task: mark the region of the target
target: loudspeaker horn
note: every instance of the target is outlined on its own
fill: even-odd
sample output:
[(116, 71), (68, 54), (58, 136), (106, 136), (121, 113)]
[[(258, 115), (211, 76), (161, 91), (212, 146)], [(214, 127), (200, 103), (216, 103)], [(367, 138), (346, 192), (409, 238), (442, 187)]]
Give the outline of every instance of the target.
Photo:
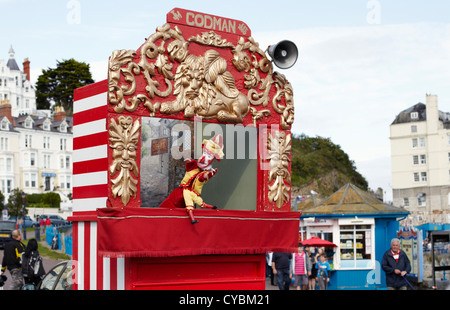
[(268, 53), (272, 59), (275, 65), (281, 69), (287, 69), (291, 67), (296, 63), (298, 56), (298, 50), (296, 46), (292, 41), (284, 40), (274, 45), (269, 46)]

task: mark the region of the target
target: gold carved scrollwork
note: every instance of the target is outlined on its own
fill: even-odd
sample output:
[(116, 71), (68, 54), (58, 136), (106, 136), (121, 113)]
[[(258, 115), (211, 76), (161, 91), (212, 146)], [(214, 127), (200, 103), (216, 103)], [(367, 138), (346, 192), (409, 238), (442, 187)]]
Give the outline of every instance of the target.
[[(281, 115), (281, 127), (286, 130), (292, 125), (294, 112), (292, 87), (283, 75), (273, 72), (272, 63), (252, 37), (241, 37), (235, 46), (213, 31), (194, 36), (186, 40), (177, 26), (172, 29), (169, 23), (157, 28), (156, 33), (150, 36), (141, 47), (139, 53), (131, 50), (114, 51), (109, 64), (109, 101), (114, 107), (115, 112), (120, 113), (124, 111), (134, 112), (141, 103), (153, 117), (156, 112), (171, 114), (183, 111), (186, 118), (191, 118), (196, 115), (205, 119), (215, 119), (221, 122), (242, 123), (245, 116), (250, 112), (254, 123), (271, 115), (271, 110), (253, 108), (258, 106), (267, 107), (271, 100), (274, 111)], [(190, 55), (188, 48), (190, 43), (194, 43), (224, 49), (230, 49), (233, 56), (231, 62), (239, 72), (244, 72), (243, 88), (248, 89), (247, 96), (239, 91), (234, 78), (227, 68), (227, 61), (214, 49), (208, 50), (202, 55)], [(136, 94), (136, 76), (141, 74), (146, 82), (145, 93)], [(176, 101), (159, 103), (157, 98), (166, 98), (171, 95), (176, 97)], [(272, 99), (269, 95), (274, 86), (277, 94)], [(160, 85), (160, 81), (164, 81), (164, 85)]]
[(281, 208), (283, 204), (289, 201), (291, 185), (291, 177), (289, 169), (289, 165), (291, 149), (291, 134), (287, 134), (283, 131), (277, 131), (272, 135), (268, 134), (268, 156), (270, 168), (268, 179), (269, 186), (268, 187), (269, 191), (268, 196), (270, 202), (274, 202), (277, 208)]
[[(113, 162), (109, 168), (112, 186), (112, 192), (115, 199), (117, 196), (121, 197), (121, 201), (125, 207), (132, 196), (136, 196), (138, 183), (139, 171), (136, 161), (140, 130), (140, 124), (138, 120), (134, 121), (131, 117), (119, 116), (118, 123), (112, 118), (109, 126), (110, 146), (113, 150)], [(114, 178), (113, 178), (117, 171), (120, 173)]]
[[(125, 102), (124, 95), (130, 95), (134, 93), (136, 89), (136, 82), (133, 73), (137, 75), (140, 71), (136, 63), (131, 62), (136, 52), (132, 50), (121, 50), (119, 51), (114, 51), (109, 61), (108, 97), (110, 104), (115, 105), (114, 112), (121, 113), (125, 110), (132, 112), (136, 110), (137, 107), (134, 103), (130, 106)], [(119, 87), (119, 81), (122, 74), (129, 86), (123, 85)], [(127, 68), (122, 68), (123, 65), (127, 65)]]

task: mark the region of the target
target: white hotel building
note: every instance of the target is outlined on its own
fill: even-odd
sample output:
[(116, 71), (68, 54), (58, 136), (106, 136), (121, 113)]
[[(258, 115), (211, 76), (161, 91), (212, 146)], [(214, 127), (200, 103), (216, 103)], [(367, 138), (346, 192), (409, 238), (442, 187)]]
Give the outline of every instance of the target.
[(6, 197), (6, 203), (10, 193), (14, 188), (18, 188), (27, 193), (43, 193), (49, 191), (54, 191), (60, 194), (62, 201), (67, 201), (67, 196), (72, 193), (72, 118), (65, 115), (64, 111), (57, 109), (51, 117), (49, 111), (40, 111), (36, 109), (35, 91), (29, 80), (29, 61), (25, 58), (24, 65), (24, 72), (20, 71), (14, 57), (14, 52), (11, 47), (9, 62), (0, 60), (0, 190)]
[(426, 94), (426, 104), (419, 103), (399, 113), (390, 128), (393, 200), (395, 206), (405, 207), (411, 214), (408, 219), (411, 225), (420, 225), (424, 223), (450, 223), (450, 113), (439, 111), (437, 96)]

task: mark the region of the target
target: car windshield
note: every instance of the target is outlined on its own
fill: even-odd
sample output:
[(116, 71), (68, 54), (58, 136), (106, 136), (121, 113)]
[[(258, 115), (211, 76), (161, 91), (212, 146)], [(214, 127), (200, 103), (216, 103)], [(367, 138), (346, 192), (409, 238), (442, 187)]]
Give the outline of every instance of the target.
[(11, 231), (16, 229), (15, 227), (15, 223), (13, 222), (0, 222), (0, 230), (11, 230)]

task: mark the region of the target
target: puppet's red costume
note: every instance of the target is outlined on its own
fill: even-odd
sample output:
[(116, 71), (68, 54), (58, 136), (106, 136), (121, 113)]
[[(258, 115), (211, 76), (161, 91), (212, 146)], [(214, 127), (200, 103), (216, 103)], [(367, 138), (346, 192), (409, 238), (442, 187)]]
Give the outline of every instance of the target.
[(186, 208), (192, 224), (198, 223), (193, 214), (194, 207), (194, 203), (203, 208), (216, 208), (213, 206), (205, 203), (201, 197), (201, 193), (203, 186), (217, 171), (217, 169), (212, 169), (211, 165), (214, 159), (220, 160), (223, 156), (223, 139), (221, 135), (216, 135), (212, 140), (204, 140), (202, 145), (203, 153), (199, 160), (186, 159), (186, 173), (178, 188), (177, 188), (164, 200), (160, 206), (162, 208)]

